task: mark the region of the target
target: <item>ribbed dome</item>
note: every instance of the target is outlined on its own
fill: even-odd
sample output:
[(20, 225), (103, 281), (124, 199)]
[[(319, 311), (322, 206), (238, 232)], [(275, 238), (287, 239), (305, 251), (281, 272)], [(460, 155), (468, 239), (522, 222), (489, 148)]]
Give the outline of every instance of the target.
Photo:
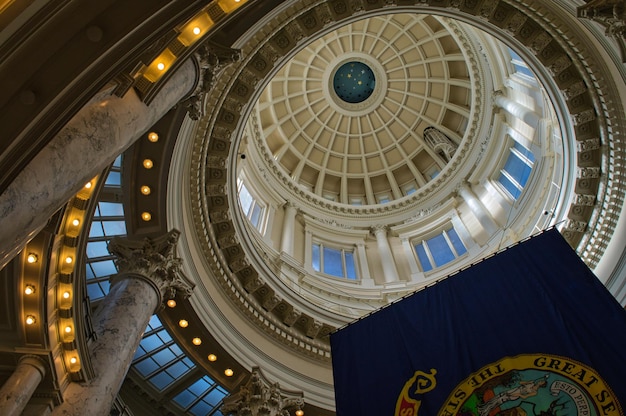
[[(358, 205), (375, 204), (401, 198), (425, 185), (443, 169), (449, 159), (424, 139), (424, 130), (435, 126), (454, 148), (461, 142), (469, 119), (471, 94), (469, 70), (455, 36), (438, 17), (413, 14), (399, 14), (382, 16), (355, 22), (330, 33), (304, 48), (285, 64), (265, 89), (258, 103), (258, 114), (269, 151), (293, 180), (319, 196), (341, 203)], [(363, 90), (364, 98), (337, 95), (337, 77), (349, 75), (350, 65), (358, 65), (360, 71), (372, 70), (367, 77), (371, 91)]]

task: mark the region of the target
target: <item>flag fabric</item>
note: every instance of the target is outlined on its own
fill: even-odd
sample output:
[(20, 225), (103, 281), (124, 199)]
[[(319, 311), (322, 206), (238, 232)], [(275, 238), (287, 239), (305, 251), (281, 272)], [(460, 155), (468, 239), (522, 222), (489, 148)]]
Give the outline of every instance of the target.
[(331, 347), (337, 416), (428, 416), (432, 415), (485, 416), (590, 416), (623, 415), (622, 405), (626, 403), (626, 312), (571, 248), (555, 228), (509, 248), (428, 288), (417, 292), (331, 334)]

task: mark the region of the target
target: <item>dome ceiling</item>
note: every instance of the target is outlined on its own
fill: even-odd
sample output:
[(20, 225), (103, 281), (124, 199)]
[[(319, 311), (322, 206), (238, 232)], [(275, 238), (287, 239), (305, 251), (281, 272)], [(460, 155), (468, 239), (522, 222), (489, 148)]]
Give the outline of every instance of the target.
[[(394, 14), (360, 20), (342, 27), (318, 39), (300, 51), (281, 68), (262, 93), (257, 105), (260, 125), (269, 151), (294, 182), (321, 197), (345, 204), (364, 205), (399, 199), (429, 182), (445, 167), (446, 159), (425, 142), (423, 131), (435, 125), (456, 147), (461, 142), (470, 116), (471, 85), (470, 72), (457, 38), (439, 17), (416, 14)], [(353, 75), (353, 84), (347, 83)]]

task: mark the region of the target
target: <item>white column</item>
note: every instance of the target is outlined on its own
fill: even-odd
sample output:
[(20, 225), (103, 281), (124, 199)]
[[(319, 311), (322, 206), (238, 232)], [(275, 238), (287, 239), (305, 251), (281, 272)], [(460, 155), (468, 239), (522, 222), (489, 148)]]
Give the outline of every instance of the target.
[(540, 120), (540, 116), (531, 109), (507, 97), (502, 94), (495, 94), (495, 101), (498, 106), (506, 111), (513, 116), (519, 118), (527, 124), (534, 128), (536, 128)]
[(284, 213), (283, 226), (282, 230), (280, 251), (293, 257), (294, 251), (294, 241), (295, 219), (298, 210), (295, 204), (288, 201), (284, 206)]
[(387, 226), (379, 225), (372, 228), (372, 230), (376, 238), (379, 254), (383, 269), (384, 279), (384, 283), (399, 282), (399, 278), (395, 262), (387, 237)]
[(120, 273), (112, 279), (110, 291), (101, 303), (93, 319), (96, 338), (90, 346), (90, 354), (95, 376), (92, 380), (81, 383), (71, 383), (63, 394), (64, 402), (53, 410), (53, 416), (108, 416), (114, 401), (131, 364), (135, 352), (138, 347), (145, 329), (151, 317), (161, 305), (164, 300), (173, 298), (180, 291), (183, 298), (191, 294), (192, 286), (180, 271), (180, 259), (176, 257), (175, 249), (180, 232), (172, 231), (158, 239), (147, 239), (143, 241), (123, 239), (113, 239), (109, 244), (109, 251), (117, 257), (116, 262)]
[(25, 355), (20, 358), (17, 366), (13, 373), (5, 383), (0, 390), (0, 415), (7, 416), (19, 416), (27, 405), (33, 393), (45, 375), (46, 367), (43, 362), (39, 357), (32, 355)]
[(374, 282), (370, 275), (369, 268), (367, 260), (367, 255), (364, 242), (360, 242), (356, 244), (357, 248), (357, 257), (359, 265), (360, 276), (360, 280), (361, 286), (366, 287), (374, 287)]
[(414, 249), (409, 240), (408, 237), (402, 237), (401, 240), (404, 250), (405, 256), (408, 262), (411, 273), (411, 281), (418, 281), (424, 279), (424, 274), (420, 269), (415, 258)]
[(79, 111), (70, 121), (26, 167), (0, 196), (0, 228), (2, 235), (0, 242), (0, 270), (22, 249), (22, 247), (44, 227), (48, 219), (89, 181), (98, 174), (183, 98), (190, 93), (195, 84), (197, 73), (194, 65), (189, 59), (176, 71), (149, 105), (144, 104), (132, 89), (122, 97), (113, 96), (109, 91), (102, 93)]
[(491, 214), (474, 193), (468, 183), (462, 183), (459, 188), (458, 192), (470, 209), (486, 232), (491, 235), (497, 232), (498, 226)]

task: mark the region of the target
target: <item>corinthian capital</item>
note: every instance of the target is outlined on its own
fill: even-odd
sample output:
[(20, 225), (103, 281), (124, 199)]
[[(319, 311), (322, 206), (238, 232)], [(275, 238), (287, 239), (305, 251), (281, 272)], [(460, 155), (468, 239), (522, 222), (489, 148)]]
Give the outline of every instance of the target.
[(112, 239), (108, 245), (109, 252), (116, 257), (115, 261), (119, 274), (112, 278), (112, 282), (124, 275), (134, 275), (144, 279), (156, 288), (161, 299), (171, 299), (179, 292), (184, 299), (191, 295), (194, 286), (184, 275), (181, 270), (181, 259), (176, 256), (176, 244), (180, 235), (179, 230), (173, 230), (158, 238), (147, 238), (143, 240), (134, 240), (118, 237)]

